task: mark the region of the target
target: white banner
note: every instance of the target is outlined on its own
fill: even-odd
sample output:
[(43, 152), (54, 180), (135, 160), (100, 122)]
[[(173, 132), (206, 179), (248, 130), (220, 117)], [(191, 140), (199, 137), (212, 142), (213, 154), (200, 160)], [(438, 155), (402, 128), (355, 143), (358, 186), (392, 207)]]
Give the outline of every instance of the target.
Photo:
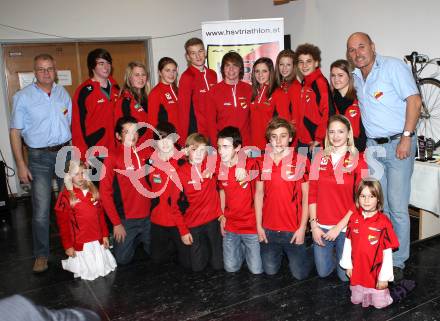
[(284, 22), (283, 18), (272, 18), (269, 19), (235, 20), (207, 22), (202, 22), (202, 35), (204, 43), (207, 48), (207, 61), (208, 67), (216, 71), (220, 80), (222, 78), (220, 68), (223, 55), (230, 51), (235, 51), (243, 57), (245, 69), (244, 81), (250, 82), (253, 63), (260, 57), (268, 57), (272, 59), (275, 65), (277, 55), (284, 47)]

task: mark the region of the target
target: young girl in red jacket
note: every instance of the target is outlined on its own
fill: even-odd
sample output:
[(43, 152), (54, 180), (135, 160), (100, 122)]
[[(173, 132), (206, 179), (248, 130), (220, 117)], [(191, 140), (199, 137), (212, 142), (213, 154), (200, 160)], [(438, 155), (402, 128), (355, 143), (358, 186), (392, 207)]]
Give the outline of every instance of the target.
[(55, 207), (55, 211), (60, 232), (62, 243), (68, 258), (62, 261), (62, 265), (63, 269), (74, 273), (74, 278), (78, 277), (88, 280), (93, 280), (100, 276), (104, 276), (116, 269), (116, 261), (108, 249), (109, 247), (108, 231), (104, 216), (104, 212), (100, 200), (98, 191), (92, 182), (88, 180), (85, 174), (85, 167), (84, 163), (77, 161), (70, 161), (68, 165), (68, 171), (64, 179), (65, 187), (59, 196)]
[(336, 113), (343, 115), (350, 121), (353, 133), (354, 143), (359, 152), (364, 152), (366, 145), (366, 134), (361, 119), (361, 114), (359, 104), (356, 95), (356, 91), (354, 87), (354, 82), (352, 74), (352, 69), (347, 60), (337, 60), (331, 64), (330, 70), (331, 72), (330, 79), (333, 90), (333, 99)]
[(308, 199), (311, 230), (314, 242), (313, 246), (316, 269), (320, 277), (326, 277), (332, 273), (336, 267), (338, 276), (343, 282), (348, 280), (343, 269), (337, 263), (341, 259), (345, 236), (346, 225), (351, 214), (350, 210), (354, 205), (354, 195), (355, 187), (360, 181), (362, 177), (368, 174), (366, 162), (360, 157), (354, 145), (353, 136), (350, 121), (343, 115), (334, 115), (329, 120), (325, 141), (325, 150), (314, 158), (310, 175), (309, 195)]
[(178, 123), (178, 114), (179, 110), (178, 103), (178, 96), (177, 77), (178, 73), (177, 68), (178, 66), (175, 60), (169, 57), (164, 57), (159, 60), (158, 66), (159, 78), (160, 82), (153, 88), (149, 96), (149, 102), (148, 123), (155, 128), (159, 122), (167, 121), (173, 124), (177, 129)]
[(382, 212), (384, 202), (382, 189), (379, 181), (372, 179), (363, 179), (359, 185), (355, 193), (356, 205), (353, 209), (353, 213), (349, 220), (342, 258), (339, 265), (344, 268), (350, 280), (351, 300), (352, 304), (361, 304), (364, 308), (372, 305), (377, 308), (383, 308), (393, 303), (387, 283), (394, 281), (392, 251), (399, 247), (399, 242), (388, 217)]
[(250, 111), (250, 118), (252, 145), (258, 147), (261, 151), (265, 151), (266, 145), (265, 128), (274, 115), (274, 108), (272, 100), (272, 95), (275, 89), (275, 76), (273, 63), (271, 59), (266, 57), (263, 57), (256, 60), (253, 66), (251, 78), (252, 82), (252, 93)]
[[(148, 123), (148, 94), (150, 90), (150, 85), (148, 81), (148, 76), (146, 66), (139, 62), (130, 62), (125, 70), (124, 83), (118, 98), (115, 104), (114, 117), (115, 126), (118, 119), (124, 116), (132, 116), (140, 123)], [(151, 131), (148, 131), (146, 127), (142, 127), (139, 131), (139, 145), (143, 143), (147, 138), (151, 138)]]
[(295, 82), (297, 82), (294, 64), (294, 52), (290, 49), (285, 49), (278, 54), (275, 66), (275, 72), (276, 88), (272, 96), (272, 100), (274, 107), (274, 115), (286, 119), (292, 119), (292, 115), (293, 107), (289, 97), (288, 92), (291, 86)]

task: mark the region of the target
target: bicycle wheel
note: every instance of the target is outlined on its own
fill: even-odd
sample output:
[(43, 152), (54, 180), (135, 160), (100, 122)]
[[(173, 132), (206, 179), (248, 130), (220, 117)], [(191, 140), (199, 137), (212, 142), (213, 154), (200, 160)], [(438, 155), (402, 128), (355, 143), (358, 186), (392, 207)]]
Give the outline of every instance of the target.
[(417, 135), (422, 135), (426, 138), (433, 138), (436, 147), (440, 146), (440, 81), (436, 79), (432, 78), (425, 78), (420, 80), (419, 84), (421, 97), (423, 102), (422, 112), (421, 113), (417, 130)]

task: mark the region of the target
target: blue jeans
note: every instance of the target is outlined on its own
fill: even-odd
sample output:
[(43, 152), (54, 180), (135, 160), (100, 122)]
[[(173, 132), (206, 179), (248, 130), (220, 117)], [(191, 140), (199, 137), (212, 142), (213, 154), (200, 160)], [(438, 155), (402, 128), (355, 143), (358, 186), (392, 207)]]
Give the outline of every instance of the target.
[(260, 250), (260, 245), (257, 234), (239, 234), (231, 232), (227, 232), (223, 238), (223, 253), (224, 267), (227, 272), (236, 272), (240, 269), (245, 258), (249, 271), (253, 274), (261, 274), (263, 271)]
[(124, 241), (120, 243), (116, 241), (114, 243), (114, 255), (117, 263), (122, 265), (127, 264), (131, 262), (135, 253), (137, 246), (141, 243), (143, 243), (143, 247), (145, 251), (149, 256), (150, 252), (150, 239), (151, 224), (150, 219), (148, 216), (147, 218), (131, 219), (121, 219), (121, 222), (124, 227), (126, 231), (126, 236)]
[(290, 241), (293, 236), (292, 232), (275, 231), (266, 229), (266, 237), (269, 243), (261, 243), (261, 254), (264, 272), (269, 275), (275, 275), (279, 270), (281, 265), (283, 254), (286, 254), (289, 262), (289, 268), (294, 278), (301, 280), (307, 278), (311, 270), (313, 262), (313, 257), (309, 247), (308, 249), (305, 244), (298, 245), (290, 243)]
[[(50, 210), (52, 187), (52, 179), (55, 174), (55, 168), (57, 152), (54, 152), (29, 148), (28, 151), (28, 159), (29, 169), (33, 178), (31, 182), (31, 193), (33, 210), (32, 221), (33, 249), (33, 253), (35, 257), (49, 257), (49, 236), (50, 214)], [(57, 183), (60, 191), (63, 185), (63, 179), (57, 177)]]
[[(315, 243), (313, 245), (314, 256), (316, 269), (319, 276), (323, 278), (329, 276), (336, 268), (338, 277), (342, 281), (348, 281), (348, 277), (346, 275), (345, 270), (340, 267), (339, 262), (342, 256), (345, 239), (345, 232), (341, 232), (335, 240), (336, 241), (329, 241), (322, 239), (324, 246), (321, 246)], [(328, 229), (321, 228), (325, 234), (328, 230)]]
[(396, 158), (396, 148), (401, 139), (396, 139), (388, 143), (379, 145), (372, 139), (367, 139), (367, 147), (378, 146), (383, 147), (386, 155), (378, 155), (367, 151), (367, 160), (370, 170), (382, 164), (383, 174), (379, 177), (380, 172), (373, 172), (372, 176), (380, 180), (384, 195), (384, 211), (390, 218), (399, 241), (399, 249), (393, 253), (393, 265), (400, 268), (405, 268), (405, 261), (409, 258), (410, 244), (410, 222), (408, 210), (408, 206), (410, 197), (411, 177), (413, 172), (416, 148), (416, 135), (411, 139), (411, 156), (403, 160)]

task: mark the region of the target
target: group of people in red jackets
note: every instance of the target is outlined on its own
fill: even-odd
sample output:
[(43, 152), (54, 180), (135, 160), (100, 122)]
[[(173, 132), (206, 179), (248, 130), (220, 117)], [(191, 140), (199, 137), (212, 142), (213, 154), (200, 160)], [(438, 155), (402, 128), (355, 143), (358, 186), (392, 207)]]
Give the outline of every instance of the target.
[[(321, 53), (318, 47), (308, 44), (299, 45), (295, 52), (287, 49), (280, 52), (275, 63), (268, 57), (259, 58), (253, 65), (251, 84), (242, 81), (244, 74), (243, 58), (236, 52), (225, 53), (220, 66), (222, 80), (218, 83), (216, 73), (205, 66), (206, 54), (203, 41), (191, 37), (184, 46), (189, 66), (183, 73), (177, 86), (177, 62), (166, 56), (158, 62), (159, 83), (150, 91), (146, 66), (134, 61), (127, 66), (121, 89), (111, 77), (112, 57), (105, 49), (96, 49), (88, 54), (89, 79), (76, 90), (72, 111), (72, 144), (81, 156), (69, 162), (64, 189), (57, 202), (56, 211), (68, 260), (81, 258), (82, 264), (62, 263), (77, 276), (93, 279), (89, 266), (100, 265), (93, 277), (103, 276), (116, 268), (109, 249), (108, 230), (103, 218), (105, 212), (113, 227), (113, 254), (118, 265), (131, 262), (140, 243), (156, 264), (176, 259), (184, 268), (200, 271), (209, 266), (235, 273), (245, 261), (251, 273), (273, 275), (279, 271), (283, 255), (287, 256), (290, 271), (297, 280), (308, 277), (314, 262), (319, 276), (326, 277), (336, 270), (339, 278), (346, 282), (350, 276), (353, 303), (365, 303), (364, 296), (381, 296), (370, 303), (380, 308), (391, 303), (387, 283), (393, 280), (391, 251), (398, 243), (388, 219), (382, 214), (383, 198), (379, 183), (368, 178), (368, 168), (363, 156), (366, 140), (349, 64), (346, 60), (335, 61), (330, 68), (330, 85), (320, 70)], [(99, 192), (90, 181), (93, 155), (104, 161), (104, 166), (97, 170)], [(99, 251), (94, 246), (89, 254), (80, 255), (90, 241), (101, 247)], [(313, 249), (306, 246), (305, 237), (310, 229), (313, 239)]]

